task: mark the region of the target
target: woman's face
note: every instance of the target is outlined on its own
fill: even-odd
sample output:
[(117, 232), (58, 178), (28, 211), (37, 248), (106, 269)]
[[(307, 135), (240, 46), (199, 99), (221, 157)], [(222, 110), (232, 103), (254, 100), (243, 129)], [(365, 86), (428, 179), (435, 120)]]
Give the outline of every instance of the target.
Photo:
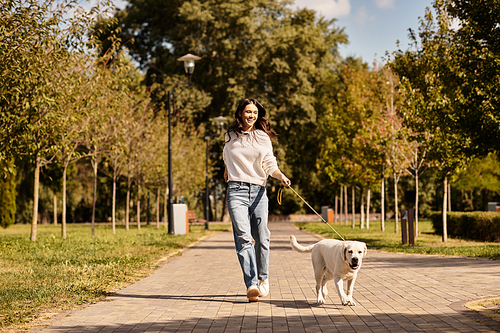
[(243, 130), (247, 132), (252, 130), (254, 125), (258, 118), (258, 109), (256, 105), (252, 104), (248, 104), (243, 111), (241, 111), (240, 115), (242, 119), (243, 125)]

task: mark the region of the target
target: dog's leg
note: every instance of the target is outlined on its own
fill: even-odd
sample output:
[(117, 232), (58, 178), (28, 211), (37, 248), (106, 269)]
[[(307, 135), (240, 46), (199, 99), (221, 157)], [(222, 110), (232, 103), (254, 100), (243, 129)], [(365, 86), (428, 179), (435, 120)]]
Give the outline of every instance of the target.
[(317, 303), (320, 305), (324, 304), (325, 302), (322, 291), (323, 281), (326, 270), (325, 264), (322, 258), (314, 257), (313, 258), (312, 257), (313, 265), (315, 275), (316, 283)]
[(343, 306), (349, 305), (348, 297), (347, 296), (344, 291), (343, 285), (343, 281), (340, 277), (336, 276), (334, 278), (335, 285), (342, 304)]
[(317, 304), (321, 305), (325, 303), (325, 300), (323, 296), (323, 285), (325, 269), (324, 268), (315, 272), (316, 284), (317, 300)]
[(355, 276), (351, 279), (347, 281), (347, 297), (348, 303), (347, 305), (351, 306), (355, 306), (356, 304), (352, 297), (354, 288), (355, 281), (356, 279), (356, 275), (353, 275)]
[(334, 277), (330, 270), (327, 269), (323, 279), (322, 288), (322, 292), (323, 296), (327, 296), (328, 294), (328, 290), (326, 284), (326, 283), (334, 278)]

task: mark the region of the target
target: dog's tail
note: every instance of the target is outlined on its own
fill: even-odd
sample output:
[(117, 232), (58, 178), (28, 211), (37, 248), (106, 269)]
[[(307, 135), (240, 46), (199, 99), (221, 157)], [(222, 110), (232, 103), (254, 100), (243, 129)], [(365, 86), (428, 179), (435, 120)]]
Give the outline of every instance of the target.
[(312, 250), (316, 244), (311, 245), (306, 247), (307, 246), (303, 246), (298, 243), (295, 236), (291, 235), (290, 238), (290, 242), (292, 249), (298, 252), (303, 253), (307, 253), (312, 251)]

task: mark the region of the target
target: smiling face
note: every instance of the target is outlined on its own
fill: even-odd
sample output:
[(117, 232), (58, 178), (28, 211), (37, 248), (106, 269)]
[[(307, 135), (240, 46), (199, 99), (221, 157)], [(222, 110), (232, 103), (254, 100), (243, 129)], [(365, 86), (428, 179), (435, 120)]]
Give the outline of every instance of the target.
[(248, 132), (252, 130), (254, 125), (258, 118), (258, 109), (256, 105), (252, 104), (247, 104), (249, 105), (246, 105), (245, 109), (241, 111), (240, 115), (242, 120), (243, 131)]

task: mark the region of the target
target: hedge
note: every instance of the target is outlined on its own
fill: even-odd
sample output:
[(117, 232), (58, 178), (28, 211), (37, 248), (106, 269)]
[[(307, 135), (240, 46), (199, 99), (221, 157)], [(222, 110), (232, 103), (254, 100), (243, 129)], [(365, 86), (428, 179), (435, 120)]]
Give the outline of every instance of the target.
[[(494, 212), (447, 212), (447, 232), (449, 236), (459, 238), (492, 242), (500, 242), (500, 213)], [(442, 212), (434, 212), (430, 215), (436, 234), (443, 235)]]

